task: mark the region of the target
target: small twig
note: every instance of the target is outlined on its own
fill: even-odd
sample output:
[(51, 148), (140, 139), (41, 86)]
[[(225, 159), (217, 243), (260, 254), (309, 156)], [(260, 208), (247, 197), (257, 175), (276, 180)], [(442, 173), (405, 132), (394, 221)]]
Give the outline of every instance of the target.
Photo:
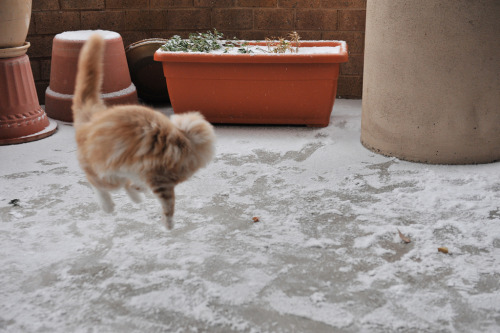
[(399, 229), (397, 229), (399, 234), (399, 236), (405, 243), (409, 243), (411, 242), (410, 238), (409, 238), (401, 233)]

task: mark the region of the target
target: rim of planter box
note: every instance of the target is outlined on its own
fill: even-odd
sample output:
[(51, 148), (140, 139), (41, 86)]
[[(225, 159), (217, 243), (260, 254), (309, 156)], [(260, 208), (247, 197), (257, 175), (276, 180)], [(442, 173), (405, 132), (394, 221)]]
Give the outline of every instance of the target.
[[(154, 59), (158, 61), (165, 60), (161, 57), (167, 57), (170, 62), (210, 62), (215, 63), (219, 62), (224, 63), (244, 63), (250, 61), (256, 63), (331, 63), (347, 62), (348, 58), (348, 53), (346, 41), (300, 41), (300, 47), (339, 47), (339, 53), (314, 53), (308, 54), (286, 53), (264, 53), (238, 54), (216, 53), (190, 52), (176, 52), (164, 51), (160, 49), (155, 52)], [(248, 45), (266, 46), (266, 42), (254, 41), (247, 41)]]

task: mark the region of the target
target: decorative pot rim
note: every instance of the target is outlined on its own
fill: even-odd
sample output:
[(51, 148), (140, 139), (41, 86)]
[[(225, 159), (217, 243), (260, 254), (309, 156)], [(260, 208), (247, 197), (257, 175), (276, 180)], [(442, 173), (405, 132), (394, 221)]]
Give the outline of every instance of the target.
[(30, 46), (30, 42), (24, 42), (23, 46), (4, 48), (0, 48), (0, 58), (11, 58), (21, 56), (25, 54)]
[[(339, 53), (323, 53), (301, 54), (293, 53), (279, 54), (275, 53), (249, 54), (206, 53), (198, 52), (171, 52), (158, 49), (155, 53), (154, 60), (158, 61), (179, 62), (192, 62), (215, 63), (340, 63), (348, 61), (348, 55), (347, 44), (345, 41), (329, 40), (322, 40), (314, 41), (301, 41), (299, 46), (306, 47), (339, 47)], [(266, 42), (256, 41), (247, 41), (248, 45), (266, 46)]]
[[(38, 140), (43, 139), (50, 136), (56, 132), (58, 128), (58, 123), (54, 120), (47, 117), (48, 125), (43, 129), (35, 133), (30, 134), (22, 136), (0, 139), (0, 146), (5, 145), (18, 144), (25, 143)], [(46, 117), (46, 115), (43, 116)]]
[(147, 38), (149, 39), (145, 39), (132, 43), (125, 48), (125, 51), (128, 52), (140, 46), (142, 46), (150, 44), (163, 44), (167, 42), (168, 40), (169, 39), (161, 38)]

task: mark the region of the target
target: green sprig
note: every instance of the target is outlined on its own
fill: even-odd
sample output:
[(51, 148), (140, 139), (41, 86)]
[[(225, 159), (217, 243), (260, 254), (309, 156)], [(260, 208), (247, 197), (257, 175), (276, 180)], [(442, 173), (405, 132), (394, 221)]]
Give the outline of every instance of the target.
[(205, 33), (194, 33), (190, 34), (188, 39), (182, 39), (180, 36), (176, 35), (169, 39), (161, 48), (161, 49), (165, 51), (176, 52), (202, 52), (206, 53), (223, 48), (221, 40), (223, 39), (223, 34), (214, 29), (214, 32), (209, 31)]

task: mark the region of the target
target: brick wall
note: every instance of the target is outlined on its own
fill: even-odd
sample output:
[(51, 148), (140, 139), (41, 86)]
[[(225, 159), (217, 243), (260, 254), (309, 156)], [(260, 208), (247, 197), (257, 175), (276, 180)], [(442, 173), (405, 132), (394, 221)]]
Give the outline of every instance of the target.
[(78, 30), (100, 29), (116, 31), (122, 35), (125, 46), (142, 39), (156, 37), (168, 38), (175, 34), (185, 37), (191, 32), (204, 31), (216, 28), (228, 37), (236, 37), (242, 39), (263, 39), (271, 36), (275, 37), (284, 36), (291, 31), (297, 31), (303, 39), (331, 39), (344, 40), (348, 43), (350, 59), (347, 64), (342, 65), (337, 96), (348, 98), (361, 98), (363, 65), (365, 17), (366, 0), (33, 0), (33, 10), (29, 33), (27, 39), (31, 44), (28, 54), (31, 60), (34, 77), (40, 101), (44, 103), (45, 90), (49, 83), (52, 41), (55, 34), (65, 31)]

